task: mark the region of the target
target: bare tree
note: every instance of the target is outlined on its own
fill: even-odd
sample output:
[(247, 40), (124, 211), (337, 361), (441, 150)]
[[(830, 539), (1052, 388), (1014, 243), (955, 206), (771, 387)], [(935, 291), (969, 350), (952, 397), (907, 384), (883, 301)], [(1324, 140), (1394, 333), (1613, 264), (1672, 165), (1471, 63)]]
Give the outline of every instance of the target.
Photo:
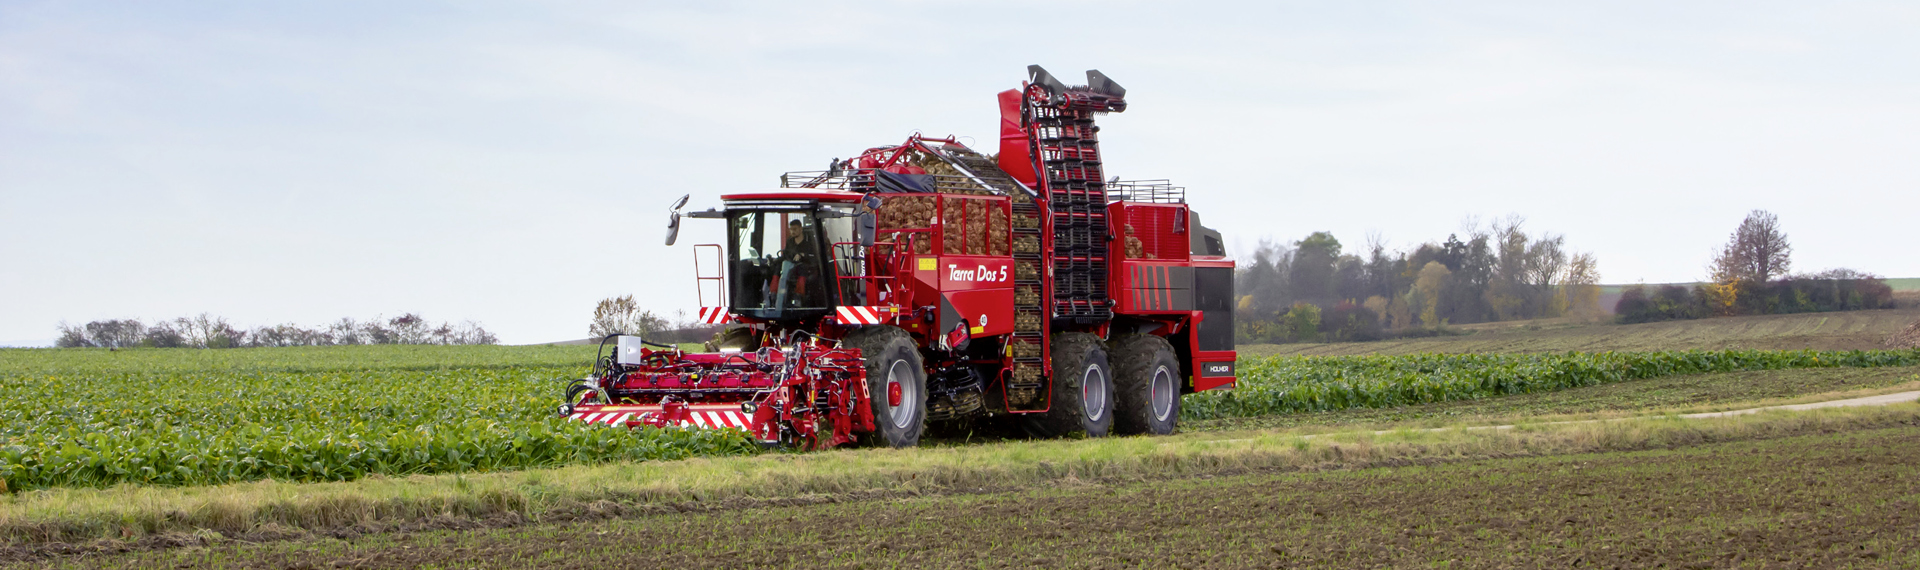
[(1765, 282), (1787, 274), (1791, 267), (1791, 246), (1785, 234), (1780, 228), (1777, 216), (1764, 210), (1752, 210), (1730, 237), (1730, 241), (1715, 256), (1710, 267), (1714, 282), (1725, 283), (1742, 280), (1754, 282)]
[(1561, 282), (1560, 299), (1564, 301), (1564, 308), (1567, 313), (1581, 319), (1597, 319), (1602, 313), (1598, 302), (1600, 276), (1595, 256), (1591, 253), (1579, 253), (1570, 257)]
[(140, 321), (133, 319), (111, 320), (89, 322), (84, 328), (93, 346), (113, 348), (127, 348), (138, 346), (147, 329)]
[(186, 338), (174, 323), (167, 321), (160, 321), (146, 331), (142, 343), (147, 346), (158, 348), (179, 348), (188, 346)]
[(55, 346), (61, 348), (85, 348), (94, 346), (83, 327), (70, 325), (63, 320), (58, 326), (60, 335), (56, 342)]
[(666, 320), (648, 311), (642, 310), (631, 295), (604, 299), (597, 304), (589, 331), (590, 338), (599, 339), (616, 333), (633, 334), (643, 334), (664, 330), (668, 324)]
[(431, 324), (427, 320), (415, 313), (406, 313), (401, 316), (387, 320), (393, 337), (392, 343), (417, 345), (422, 344), (433, 344), (434, 331)]
[(183, 338), (185, 346), (200, 348), (231, 348), (244, 344), (246, 334), (234, 328), (225, 318), (211, 315), (203, 312), (199, 316), (176, 318), (173, 323)]

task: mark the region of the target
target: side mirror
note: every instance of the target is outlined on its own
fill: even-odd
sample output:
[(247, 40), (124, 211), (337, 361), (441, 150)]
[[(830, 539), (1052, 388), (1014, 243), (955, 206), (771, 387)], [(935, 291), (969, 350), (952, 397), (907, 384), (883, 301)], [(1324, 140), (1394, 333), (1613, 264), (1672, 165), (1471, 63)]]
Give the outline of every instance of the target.
[(671, 246), (675, 244), (680, 225), (680, 217), (679, 210), (686, 204), (690, 197), (690, 194), (686, 194), (674, 202), (670, 207), (670, 220), (668, 226), (668, 231), (665, 242), (666, 246)]

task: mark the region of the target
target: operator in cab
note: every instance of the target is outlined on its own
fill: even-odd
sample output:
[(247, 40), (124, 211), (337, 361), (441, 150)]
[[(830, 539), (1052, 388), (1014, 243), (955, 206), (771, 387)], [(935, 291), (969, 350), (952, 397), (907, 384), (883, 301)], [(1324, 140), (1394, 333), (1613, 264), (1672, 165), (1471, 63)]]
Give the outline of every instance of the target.
[(808, 282), (813, 275), (818, 252), (809, 231), (798, 218), (789, 222), (782, 250), (777, 254), (778, 276), (775, 308), (786, 308), (789, 296), (797, 290), (809, 286)]

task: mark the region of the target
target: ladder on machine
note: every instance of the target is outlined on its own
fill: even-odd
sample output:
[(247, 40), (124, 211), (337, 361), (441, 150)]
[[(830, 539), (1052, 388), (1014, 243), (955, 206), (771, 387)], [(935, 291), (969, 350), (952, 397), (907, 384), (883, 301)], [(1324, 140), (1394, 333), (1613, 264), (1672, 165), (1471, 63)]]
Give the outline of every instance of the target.
[[(1014, 216), (1029, 215), (1042, 222), (1023, 231), (1021, 224), (1015, 223), (1016, 264), (1033, 263), (1036, 270), (1023, 275), (1016, 266), (1016, 330), (1012, 349), (1016, 358), (1013, 376), (1007, 384), (1010, 409), (1045, 410), (1050, 400), (1045, 377), (1050, 366), (1051, 326), (1054, 322), (1093, 326), (1112, 319), (1111, 302), (1108, 294), (1109, 228), (1106, 217), (1107, 191), (1095, 120), (1096, 114), (1125, 111), (1124, 90), (1097, 71), (1088, 71), (1088, 86), (1067, 87), (1038, 66), (1031, 66), (1022, 106), (1022, 120), (1036, 168), (1037, 204), (1014, 205)], [(1037, 253), (1022, 259), (1018, 245), (1023, 236), (1038, 239)], [(1034, 305), (1023, 305), (1021, 292), (1027, 286), (1039, 291)], [(1023, 315), (1037, 322), (1036, 330), (1028, 331), (1018, 328)], [(1051, 283), (1038, 274), (1041, 267), (1051, 272)], [(1020, 358), (1023, 347), (1031, 354), (1029, 359)], [(1015, 394), (1036, 396), (1022, 402)]]

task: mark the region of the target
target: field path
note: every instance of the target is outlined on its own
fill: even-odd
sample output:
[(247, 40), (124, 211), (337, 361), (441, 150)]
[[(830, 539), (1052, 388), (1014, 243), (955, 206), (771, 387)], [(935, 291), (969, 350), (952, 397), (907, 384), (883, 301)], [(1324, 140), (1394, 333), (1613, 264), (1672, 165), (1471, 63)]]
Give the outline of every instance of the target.
[[(1768, 411), (1803, 411), (1815, 409), (1872, 406), (1883, 406), (1920, 400), (1920, 390), (1846, 399), (1799, 404), (1768, 406), (1734, 410), (1685, 414), (1674, 416), (1662, 415), (1604, 419), (1551, 422), (1535, 425), (1561, 425), (1629, 421), (1677, 417), (1685, 419), (1695, 419), (1714, 418), (1753, 414)], [(1506, 430), (1515, 429), (1517, 425), (1468, 426), (1467, 430)], [(1418, 431), (1443, 431), (1461, 428), (1432, 428)], [(1385, 430), (1373, 432), (1378, 435), (1394, 433), (1398, 430)]]
[(1773, 410), (1799, 411), (1823, 408), (1870, 406), (1881, 406), (1920, 400), (1920, 391), (1902, 392), (1857, 398), (1800, 404), (1773, 406), (1728, 411), (1685, 414), (1678, 416), (1684, 418), (1710, 418), (1749, 414)]
[[(1767, 406), (1733, 410), (1672, 415), (1652, 415), (1602, 419), (1547, 422), (1528, 425), (1567, 425), (1645, 420), (1675, 417), (1686, 419), (1701, 419), (1753, 414), (1768, 411), (1803, 411), (1816, 409), (1892, 405), (1920, 400), (1920, 390), (1854, 398), (1798, 404)], [(1386, 430), (1371, 431), (1375, 435), (1384, 435), (1408, 431), (1419, 432), (1440, 432), (1454, 430), (1512, 430), (1520, 426), (1513, 424), (1500, 425)], [(1306, 435), (1302, 439), (1321, 438), (1367, 432), (1337, 432)], [(1228, 443), (1254, 441), (1252, 437), (1219, 440)]]

